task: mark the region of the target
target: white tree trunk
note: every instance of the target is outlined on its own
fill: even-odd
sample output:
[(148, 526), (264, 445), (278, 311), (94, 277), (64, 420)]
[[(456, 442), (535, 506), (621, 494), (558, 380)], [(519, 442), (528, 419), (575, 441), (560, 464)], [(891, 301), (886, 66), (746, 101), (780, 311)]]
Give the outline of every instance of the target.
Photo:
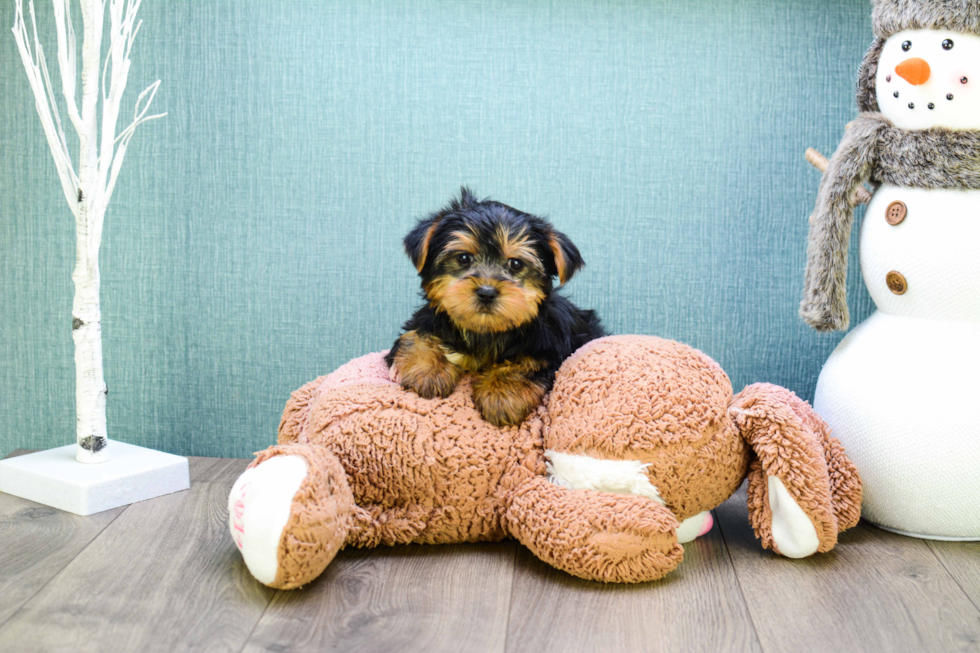
[(73, 338), (75, 346), (76, 385), (76, 431), (78, 446), (76, 457), (79, 461), (89, 463), (102, 462), (108, 459), (106, 415), (105, 411), (107, 390), (103, 375), (101, 329), (101, 317), (99, 297), (100, 285), (98, 260), (83, 260), (80, 252), (77, 256), (75, 270), (72, 276), (75, 287), (73, 306)]
[[(138, 96), (132, 123), (117, 135), (116, 128), (120, 102), (126, 86), (130, 64), (129, 55), (140, 24), (135, 17), (142, 0), (80, 0), (84, 31), (81, 68), (82, 94), (80, 112), (75, 101), (76, 59), (75, 37), (70, 14), (71, 0), (53, 0), (58, 42), (58, 57), (63, 93), (71, 122), (78, 134), (80, 142), (77, 177), (72, 165), (42, 47), (37, 37), (33, 0), (29, 0), (30, 16), (33, 28), (33, 52), (20, 0), (15, 0), (16, 8), (13, 32), (35, 99), (35, 105), (58, 171), (63, 191), (76, 221), (76, 264), (72, 277), (75, 288), (72, 329), (75, 347), (77, 460), (87, 463), (105, 462), (109, 457), (105, 408), (107, 391), (103, 373), (101, 330), (99, 254), (104, 216), (129, 142), (139, 124), (167, 114), (146, 115), (160, 82), (153, 83)], [(110, 52), (103, 66), (101, 56), (106, 5), (110, 16)], [(102, 76), (101, 152), (99, 142), (99, 120), (100, 72)]]
[(76, 264), (72, 277), (75, 288), (72, 313), (72, 331), (75, 348), (76, 390), (76, 411), (77, 461), (89, 463), (105, 462), (109, 457), (105, 408), (106, 404), (107, 387), (104, 381), (102, 351), (100, 297), (100, 275), (98, 261), (98, 244), (92, 247), (88, 226), (91, 222), (88, 215), (95, 206), (82, 206), (77, 223)]
[(75, 288), (73, 304), (73, 338), (75, 346), (76, 386), (76, 416), (77, 460), (88, 463), (105, 462), (109, 457), (105, 408), (107, 387), (104, 382), (102, 358), (99, 259), (100, 239), (95, 240), (96, 224), (100, 224), (104, 213), (99, 206), (102, 194), (96, 184), (98, 172), (97, 119), (102, 32), (104, 17), (102, 7), (91, 1), (82, 0), (81, 4), (84, 32), (82, 55), (82, 99), (79, 165), (79, 208), (76, 218), (76, 265), (72, 277)]

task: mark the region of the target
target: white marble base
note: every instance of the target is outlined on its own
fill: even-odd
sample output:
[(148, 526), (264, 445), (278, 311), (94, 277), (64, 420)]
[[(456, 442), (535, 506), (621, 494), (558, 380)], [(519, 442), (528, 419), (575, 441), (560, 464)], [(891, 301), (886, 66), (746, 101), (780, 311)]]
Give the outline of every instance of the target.
[(189, 488), (189, 466), (186, 458), (116, 441), (109, 441), (110, 461), (90, 465), (75, 460), (75, 444), (8, 459), (0, 460), (0, 491), (79, 515), (89, 515), (132, 503), (149, 499)]

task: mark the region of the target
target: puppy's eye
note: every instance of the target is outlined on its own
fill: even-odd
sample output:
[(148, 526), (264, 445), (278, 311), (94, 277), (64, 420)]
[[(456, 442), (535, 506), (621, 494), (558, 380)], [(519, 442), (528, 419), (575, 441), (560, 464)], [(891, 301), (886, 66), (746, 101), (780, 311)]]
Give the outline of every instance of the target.
[(949, 50), (953, 49), (954, 45), (954, 42), (950, 39), (945, 39), (942, 44), (943, 49), (948, 51)]
[(508, 266), (510, 271), (516, 273), (523, 269), (525, 263), (519, 259), (512, 258), (508, 260)]
[(910, 50), (912, 46), (912, 42), (907, 40), (903, 42), (902, 47), (903, 51), (907, 51), (906, 52)]
[(467, 253), (457, 255), (457, 261), (460, 265), (464, 266), (468, 266), (472, 261), (472, 255)]

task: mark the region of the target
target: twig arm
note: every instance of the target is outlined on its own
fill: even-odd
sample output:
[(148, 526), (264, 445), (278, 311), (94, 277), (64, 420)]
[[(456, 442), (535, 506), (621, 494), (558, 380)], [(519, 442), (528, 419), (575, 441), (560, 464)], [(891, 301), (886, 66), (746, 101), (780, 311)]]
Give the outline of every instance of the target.
[[(822, 154), (813, 148), (807, 148), (805, 155), (806, 160), (815, 168), (822, 173), (825, 172), (829, 162)], [(851, 202), (852, 206), (856, 206), (869, 203), (874, 196), (867, 188), (861, 186), (855, 190)]]

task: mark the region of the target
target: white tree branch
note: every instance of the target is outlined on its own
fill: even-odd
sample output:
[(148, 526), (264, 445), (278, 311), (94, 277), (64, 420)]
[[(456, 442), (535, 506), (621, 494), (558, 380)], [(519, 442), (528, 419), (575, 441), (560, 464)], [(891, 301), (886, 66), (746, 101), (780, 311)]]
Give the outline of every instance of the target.
[(77, 72), (77, 56), (75, 35), (71, 19), (70, 0), (53, 0), (58, 47), (58, 59), (62, 85), (62, 91), (67, 104), (68, 115), (77, 132), (82, 130), (82, 122), (75, 99)]
[[(32, 0), (30, 10), (31, 8), (32, 26), (34, 31), (35, 49), (40, 69), (43, 75), (48, 97), (49, 106), (53, 115), (54, 120), (71, 175), (75, 176), (71, 162), (71, 158), (61, 120), (57, 102), (51, 82), (42, 48), (37, 35), (36, 21)], [(64, 88), (65, 68), (61, 63), (62, 52), (59, 42), (59, 67), (61, 71)], [(77, 177), (72, 181), (77, 188)], [(62, 0), (54, 0), (56, 5)], [(70, 111), (74, 103), (69, 104)], [(72, 80), (75, 74), (72, 70)]]
[[(99, 172), (99, 187), (102, 191), (103, 203), (107, 205), (113, 193), (119, 173), (129, 142), (140, 124), (167, 114), (146, 115), (160, 84), (158, 80), (142, 91), (137, 99), (133, 121), (117, 137), (116, 128), (122, 96), (128, 81), (128, 75), (131, 63), (129, 58), (134, 41), (142, 22), (135, 19), (142, 0), (109, 0), (110, 24), (110, 51), (103, 69), (102, 82), (103, 90), (102, 141), (98, 166)], [(102, 225), (101, 218), (95, 225), (96, 236), (101, 236)], [(146, 102), (141, 111), (140, 106), (145, 97)], [(110, 82), (106, 93), (106, 77)]]
[(47, 95), (48, 105), (52, 113), (54, 122), (61, 145), (63, 151), (71, 169), (71, 159), (64, 131), (62, 125), (55, 95), (51, 82), (42, 48), (36, 40), (36, 32), (35, 34), (35, 50), (37, 55), (40, 72), (41, 71)]
[(29, 4), (34, 32), (35, 49), (33, 54), (30, 47), (30, 39), (24, 19), (22, 3), (17, 0), (15, 8), (15, 21), (12, 30), (35, 100), (35, 104), (59, 177), (66, 200), (74, 215), (78, 215), (78, 204), (77, 197), (78, 179), (73, 169), (53, 94), (44, 61), (43, 50), (38, 39), (34, 14), (33, 0)]
[(98, 114), (100, 54), (103, 36), (104, 4), (99, 0), (81, 0), (81, 11), (84, 28), (81, 77), (82, 87), (82, 102), (81, 111), (82, 129), (79, 133), (80, 143), (79, 178), (85, 192), (95, 200), (101, 196), (101, 189), (95, 187), (98, 175), (96, 167), (98, 156)]
[[(111, 198), (116, 182), (129, 142), (135, 133), (136, 128), (143, 123), (166, 116), (166, 113), (151, 115), (146, 115), (161, 81), (159, 79), (141, 92), (137, 100), (133, 120), (119, 135), (114, 142), (120, 142), (113, 155), (111, 149), (108, 153), (112, 155), (111, 168), (111, 173), (105, 193), (106, 202)], [(140, 110), (140, 103), (149, 92), (149, 96), (142, 110)]]

